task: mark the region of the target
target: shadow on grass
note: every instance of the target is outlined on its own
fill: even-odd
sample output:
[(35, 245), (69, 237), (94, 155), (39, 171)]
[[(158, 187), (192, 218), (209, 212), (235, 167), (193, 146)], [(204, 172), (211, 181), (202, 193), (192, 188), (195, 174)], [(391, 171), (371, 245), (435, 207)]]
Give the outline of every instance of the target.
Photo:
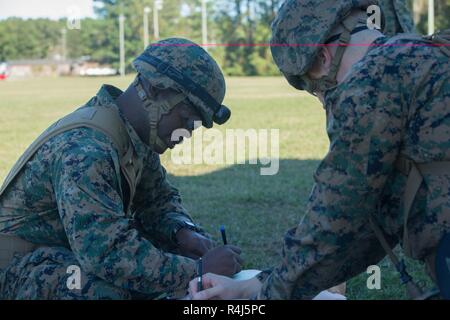
[[(221, 241), (219, 228), (222, 224), (226, 226), (228, 242), (239, 246), (243, 249), (243, 255), (245, 262), (245, 268), (255, 268), (260, 269), (276, 265), (280, 259), (280, 253), (283, 236), (287, 230), (297, 225), (304, 213), (304, 209), (313, 184), (313, 174), (320, 161), (316, 160), (305, 160), (281, 159), (278, 174), (271, 176), (260, 176), (260, 165), (236, 165), (198, 176), (170, 176), (170, 180), (181, 192), (185, 206), (196, 221), (206, 229), (217, 241)], [(398, 275), (390, 263), (386, 259), (379, 263), (382, 274), (382, 290), (367, 290), (366, 282), (369, 275), (364, 273), (350, 280), (348, 284), (348, 295), (350, 299), (406, 299), (404, 288), (399, 285)], [(429, 277), (424, 274), (424, 265), (408, 259), (409, 271), (419, 279), (430, 285)]]
[(171, 176), (170, 180), (181, 192), (185, 205), (195, 220), (199, 223), (218, 240), (220, 237), (219, 228), (222, 224), (226, 226), (229, 242), (241, 246), (244, 250), (244, 256), (249, 267), (262, 267), (270, 265), (277, 261), (282, 242), (282, 238), (287, 229), (296, 226), (303, 213), (303, 209), (312, 185), (312, 174), (318, 165), (319, 160), (280, 160), (279, 173), (272, 176), (260, 176), (260, 165), (236, 165), (203, 175), (183, 177)]

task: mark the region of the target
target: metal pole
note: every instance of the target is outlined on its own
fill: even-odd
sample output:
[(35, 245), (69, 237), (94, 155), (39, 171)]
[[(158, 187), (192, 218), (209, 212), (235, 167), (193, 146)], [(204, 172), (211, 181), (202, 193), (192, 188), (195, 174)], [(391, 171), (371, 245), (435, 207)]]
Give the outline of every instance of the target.
[(61, 42), (62, 48), (62, 59), (65, 63), (67, 56), (67, 44), (66, 37), (67, 31), (64, 27), (62, 30), (61, 28), (61, 33), (62, 39), (61, 37), (62, 44)]
[(203, 45), (205, 50), (208, 50), (207, 41), (208, 41), (207, 28), (207, 11), (206, 0), (202, 0), (202, 39)]
[(148, 27), (149, 29), (148, 22), (148, 14), (149, 14), (151, 10), (149, 7), (145, 7), (144, 10), (144, 18), (143, 23), (144, 33), (144, 50), (149, 44), (149, 32)]
[(119, 17), (119, 27), (120, 47), (120, 74), (122, 77), (125, 76), (125, 47), (124, 24), (125, 18), (123, 14), (122, 13)]
[(412, 11), (414, 23), (417, 29), (417, 26), (420, 20), (420, 8), (422, 1), (413, 1), (412, 8), (413, 13)]
[(429, 35), (434, 34), (435, 30), (435, 21), (434, 4), (434, 0), (429, 0), (428, 3), (428, 33)]
[(159, 29), (158, 12), (158, 8), (159, 2), (156, 0), (154, 0), (153, 16), (154, 28), (154, 36), (155, 40), (159, 40)]

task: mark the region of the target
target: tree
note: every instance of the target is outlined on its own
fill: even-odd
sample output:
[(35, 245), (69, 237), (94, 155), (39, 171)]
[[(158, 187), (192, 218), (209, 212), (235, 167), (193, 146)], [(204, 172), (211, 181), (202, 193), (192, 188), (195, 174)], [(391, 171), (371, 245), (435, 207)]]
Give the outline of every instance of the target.
[[(97, 5), (96, 12), (102, 19), (109, 21), (108, 25), (111, 29), (107, 30), (114, 36), (107, 41), (109, 53), (107, 60), (111, 60), (110, 63), (117, 67), (119, 59), (119, 49), (118, 18), (121, 13), (125, 16), (125, 46), (126, 66), (128, 70), (132, 69), (131, 61), (143, 51), (143, 20), (144, 8), (147, 6), (153, 9), (153, 1), (149, 0), (93, 0)], [(161, 38), (169, 37), (176, 35), (179, 29), (181, 13), (181, 0), (165, 0), (163, 6), (163, 10), (161, 10), (159, 16), (160, 34)], [(104, 56), (108, 52), (103, 52)]]
[[(208, 0), (208, 42), (218, 44), (208, 48), (209, 53), (217, 60), (225, 74), (238, 76), (249, 75), (279, 75), (278, 69), (274, 62), (268, 45), (271, 37), (271, 24), (283, 0)], [(81, 21), (81, 30), (67, 30), (67, 52), (69, 58), (76, 59), (87, 55), (94, 61), (119, 67), (119, 33), (118, 18), (120, 14), (125, 14), (125, 37), (126, 63), (128, 71), (132, 70), (131, 61), (143, 51), (143, 21), (144, 7), (153, 8), (153, 0), (95, 0), (97, 19), (86, 18)], [(61, 29), (66, 27), (66, 20), (55, 21), (44, 19), (27, 19), (10, 18), (0, 21), (0, 61), (32, 58), (48, 58), (61, 53)], [(160, 13), (160, 38), (175, 36), (188, 38), (198, 43), (202, 42), (201, 13), (201, 0), (164, 0), (163, 8)], [(422, 33), (427, 33), (428, 0), (409, 0), (409, 5), (414, 7), (418, 31)], [(450, 0), (435, 0), (436, 29), (450, 28)], [(153, 14), (149, 14), (150, 37), (153, 42)]]
[[(414, 18), (418, 32), (422, 34), (428, 34), (428, 0), (413, 0)], [(434, 9), (435, 13), (435, 24), (436, 30), (450, 29), (450, 0), (435, 0), (435, 5)]]
[(32, 19), (24, 20), (17, 18), (9, 18), (0, 22), (0, 61), (23, 59), (29, 59), (44, 58), (48, 57), (50, 53), (55, 52), (56, 48), (60, 45), (60, 31), (62, 27), (62, 23), (57, 21), (52, 21), (45, 19)]

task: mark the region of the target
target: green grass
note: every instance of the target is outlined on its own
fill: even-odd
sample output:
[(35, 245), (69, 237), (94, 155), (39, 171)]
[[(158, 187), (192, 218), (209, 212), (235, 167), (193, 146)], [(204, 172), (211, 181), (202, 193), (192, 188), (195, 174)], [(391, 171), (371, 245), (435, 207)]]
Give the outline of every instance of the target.
[[(264, 268), (275, 264), (279, 260), (282, 238), (286, 230), (296, 225), (302, 215), (312, 184), (312, 174), (329, 147), (325, 131), (325, 113), (316, 99), (293, 89), (281, 78), (229, 78), (226, 103), (233, 109), (232, 120), (219, 130), (238, 128), (280, 129), (280, 172), (273, 176), (259, 176), (260, 165), (237, 165), (227, 166), (187, 165), (179, 166), (172, 164), (170, 154), (163, 155), (162, 160), (171, 175), (171, 180), (181, 191), (185, 205), (191, 214), (210, 234), (219, 239), (218, 227), (222, 224), (226, 225), (229, 241), (242, 247), (247, 268)], [(43, 78), (0, 82), (0, 182), (5, 177), (12, 165), (34, 138), (54, 121), (83, 104), (96, 93), (101, 83), (110, 83), (124, 90), (133, 78)], [(398, 285), (398, 277), (390, 264), (385, 260), (380, 263), (382, 271), (382, 290), (368, 290), (366, 286), (367, 274), (362, 274), (348, 282), (348, 294), (350, 299), (405, 299), (404, 289)], [(429, 284), (422, 265), (408, 260), (412, 273)]]

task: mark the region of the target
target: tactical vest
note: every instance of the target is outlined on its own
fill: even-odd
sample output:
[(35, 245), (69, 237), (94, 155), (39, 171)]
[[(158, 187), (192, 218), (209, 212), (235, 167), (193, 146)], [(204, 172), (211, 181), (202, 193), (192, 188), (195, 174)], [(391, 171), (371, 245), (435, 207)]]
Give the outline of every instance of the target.
[[(56, 122), (45, 131), (30, 145), (11, 170), (4, 182), (0, 190), (0, 198), (27, 163), (39, 149), (43, 145), (52, 138), (69, 130), (82, 127), (90, 128), (101, 132), (111, 139), (118, 153), (121, 171), (127, 182), (129, 193), (127, 204), (125, 213), (130, 216), (132, 200), (135, 194), (137, 182), (137, 173), (141, 171), (138, 164), (137, 157), (124, 123), (116, 108), (101, 106), (83, 107), (77, 110)], [(22, 253), (26, 253), (37, 247), (35, 245), (17, 237), (13, 236), (0, 234), (0, 268), (7, 265), (15, 252)]]
[(136, 190), (138, 168), (135, 167), (137, 163), (136, 158), (137, 157), (124, 123), (119, 114), (117, 109), (103, 106), (97, 106), (93, 107), (84, 107), (77, 110), (56, 122), (45, 131), (30, 145), (11, 170), (4, 182), (0, 190), (0, 197), (25, 165), (34, 155), (42, 145), (52, 138), (62, 133), (76, 128), (85, 127), (100, 131), (110, 138), (118, 152), (121, 170), (127, 182), (129, 189), (129, 195), (128, 204), (125, 212), (129, 213), (132, 200)]

